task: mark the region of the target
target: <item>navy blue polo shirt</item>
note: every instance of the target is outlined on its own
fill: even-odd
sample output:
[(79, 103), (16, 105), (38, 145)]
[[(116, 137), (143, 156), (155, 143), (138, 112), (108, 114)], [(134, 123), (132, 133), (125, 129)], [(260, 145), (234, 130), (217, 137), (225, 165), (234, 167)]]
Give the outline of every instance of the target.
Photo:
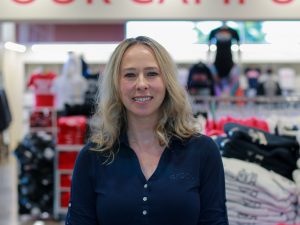
[(98, 153), (90, 150), (92, 144), (87, 144), (81, 151), (77, 159), (72, 178), (71, 198), (66, 219), (66, 225), (201, 225), (228, 225), (225, 201), (225, 187), (223, 166), (220, 153), (218, 148), (211, 138), (202, 135), (182, 141), (176, 138), (172, 139), (169, 146), (165, 148), (157, 167), (152, 176), (147, 181), (142, 172), (137, 156), (128, 144), (127, 138), (122, 138), (120, 142), (120, 148), (113, 162), (109, 164), (102, 164), (107, 159)]

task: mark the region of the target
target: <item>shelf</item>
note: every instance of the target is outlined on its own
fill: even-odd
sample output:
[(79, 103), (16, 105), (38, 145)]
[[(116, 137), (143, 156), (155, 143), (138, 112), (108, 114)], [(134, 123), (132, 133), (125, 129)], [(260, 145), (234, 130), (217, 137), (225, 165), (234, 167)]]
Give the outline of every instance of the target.
[(30, 127), (30, 132), (40, 132), (38, 131), (51, 132), (56, 133), (57, 129), (52, 127)]
[(58, 209), (59, 213), (66, 214), (68, 209), (68, 208), (61, 207)]
[(58, 144), (56, 147), (58, 151), (78, 151), (82, 149), (84, 145), (66, 145)]
[(70, 187), (59, 187), (60, 192), (70, 192)]
[(57, 172), (61, 174), (72, 174), (73, 170), (74, 169), (61, 169), (57, 168)]

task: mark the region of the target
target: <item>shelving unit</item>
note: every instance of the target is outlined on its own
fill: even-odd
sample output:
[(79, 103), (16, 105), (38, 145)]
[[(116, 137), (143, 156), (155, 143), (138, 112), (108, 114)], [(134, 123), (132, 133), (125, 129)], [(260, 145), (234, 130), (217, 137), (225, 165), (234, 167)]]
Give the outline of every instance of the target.
[(26, 108), (28, 115), (26, 123), (28, 131), (23, 140), (17, 147), (14, 152), (14, 154), (18, 160), (18, 195), (19, 213), (22, 215), (31, 215), (40, 218), (46, 215), (51, 216), (53, 211), (53, 196), (54, 192), (53, 188), (54, 182), (54, 170), (53, 163), (54, 165), (55, 147), (56, 125), (56, 113), (54, 108), (50, 107), (35, 107), (30, 108)]
[(55, 193), (54, 200), (55, 198), (54, 205), (54, 217), (58, 219), (62, 218), (66, 215), (70, 196), (71, 181), (73, 169), (75, 162), (77, 156), (79, 152), (83, 145), (56, 145), (56, 154), (54, 166), (55, 168), (55, 188), (54, 186)]
[(71, 185), (72, 174), (76, 159), (79, 152), (82, 148), (84, 144), (83, 137), (85, 134), (85, 126), (82, 131), (79, 123), (75, 123), (76, 120), (81, 119), (81, 124), (85, 121), (83, 116), (76, 117), (71, 116), (69, 117), (60, 117), (66, 119), (70, 119), (70, 123), (72, 128), (72, 132), (62, 133), (66, 131), (65, 128), (60, 127), (59, 119), (58, 122), (58, 129), (56, 141), (57, 141), (56, 148), (56, 152), (54, 162), (55, 177), (54, 188), (54, 218), (59, 219), (63, 219), (66, 215), (68, 207), (70, 197)]

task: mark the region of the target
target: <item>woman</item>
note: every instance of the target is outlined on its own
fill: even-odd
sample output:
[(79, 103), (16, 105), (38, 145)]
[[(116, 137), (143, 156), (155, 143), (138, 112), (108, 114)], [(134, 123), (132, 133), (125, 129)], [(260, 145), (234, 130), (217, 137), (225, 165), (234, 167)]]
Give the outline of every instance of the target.
[(66, 225), (139, 225), (143, 224), (158, 225), (194, 225), (205, 224), (209, 225), (228, 224), (225, 201), (224, 172), (219, 150), (211, 139), (198, 133), (188, 100), (184, 90), (179, 85), (176, 75), (176, 67), (167, 51), (157, 42), (147, 37), (128, 38), (121, 42), (113, 53), (107, 65), (102, 79), (98, 101), (98, 109), (94, 116), (96, 128), (91, 138), (91, 142), (84, 147), (77, 158), (72, 180), (71, 198), (66, 221)]

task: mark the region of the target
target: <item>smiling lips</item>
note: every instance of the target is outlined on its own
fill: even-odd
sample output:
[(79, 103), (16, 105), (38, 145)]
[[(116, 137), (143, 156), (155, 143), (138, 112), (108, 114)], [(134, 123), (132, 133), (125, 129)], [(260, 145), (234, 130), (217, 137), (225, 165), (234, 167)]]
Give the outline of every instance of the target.
[(136, 97), (132, 98), (135, 102), (142, 103), (148, 102), (149, 101), (153, 99), (154, 98), (150, 96), (147, 96), (143, 97)]

